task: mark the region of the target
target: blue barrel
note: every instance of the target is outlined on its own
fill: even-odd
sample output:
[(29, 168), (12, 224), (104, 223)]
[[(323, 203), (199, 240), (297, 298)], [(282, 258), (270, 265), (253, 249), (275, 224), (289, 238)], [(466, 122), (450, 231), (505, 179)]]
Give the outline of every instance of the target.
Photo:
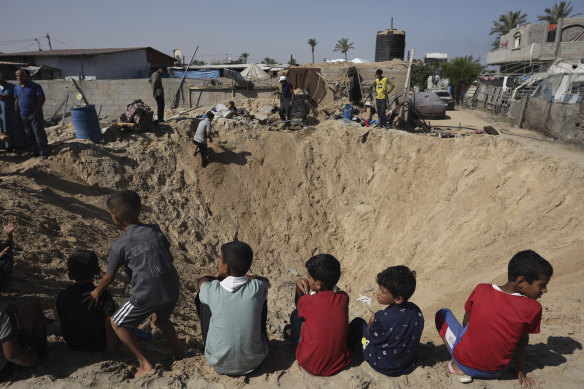
[(352, 120), (352, 105), (350, 104), (346, 104), (345, 107), (343, 114), (343, 119), (348, 120)]
[(101, 131), (96, 111), (94, 105), (86, 105), (88, 106), (73, 107), (70, 109), (71, 115), (77, 138), (80, 139), (89, 139), (95, 142), (99, 142), (101, 139)]

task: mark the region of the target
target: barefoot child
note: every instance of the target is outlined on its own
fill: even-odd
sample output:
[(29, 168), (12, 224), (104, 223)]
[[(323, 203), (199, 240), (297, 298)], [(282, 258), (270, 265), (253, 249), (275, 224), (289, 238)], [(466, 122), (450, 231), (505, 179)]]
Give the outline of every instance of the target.
[(420, 309), (413, 303), (408, 301), (414, 292), (416, 285), (415, 273), (405, 266), (394, 266), (386, 269), (377, 275), (377, 282), (379, 286), (376, 292), (377, 301), (381, 304), (388, 305), (388, 307), (373, 314), (368, 324), (361, 318), (353, 319), (350, 325), (350, 345), (354, 347), (358, 345), (362, 351), (365, 359), (374, 370), (389, 376), (398, 376), (409, 373), (416, 368), (419, 352), (419, 344), (424, 325), (424, 319)]
[(130, 297), (112, 317), (112, 326), (118, 337), (138, 360), (139, 366), (134, 378), (142, 376), (152, 371), (153, 367), (142, 352), (132, 331), (150, 316), (153, 322), (165, 335), (171, 346), (176, 360), (184, 358), (184, 351), (178, 340), (174, 327), (169, 320), (179, 297), (179, 278), (173, 263), (173, 257), (169, 249), (171, 244), (157, 225), (146, 225), (138, 221), (141, 209), (141, 200), (136, 192), (129, 190), (120, 190), (111, 195), (107, 202), (114, 223), (125, 230), (124, 235), (112, 244), (107, 272), (99, 284), (86, 298), (92, 301), (91, 307), (98, 303), (103, 292), (112, 283), (119, 268), (123, 266), (131, 283)]
[(526, 376), (524, 369), (524, 356), (530, 333), (539, 333), (542, 309), (537, 299), (547, 292), (547, 285), (553, 273), (553, 269), (550, 263), (532, 250), (518, 252), (510, 261), (508, 267), (508, 282), (500, 286), (493, 284), (478, 284), (465, 304), (465, 315), (461, 326), (450, 310), (441, 308), (436, 314), (436, 327), (452, 356), (453, 361), (449, 365), (450, 372), (457, 375), (458, 380), (464, 383), (471, 382), (473, 377), (480, 378), (493, 378), (499, 376), (515, 354), (516, 359), (515, 367), (520, 385), (526, 387), (534, 386), (534, 381)]
[[(338, 292), (332, 291), (341, 276), (340, 262), (331, 254), (319, 254), (309, 259), (305, 265), (308, 272), (308, 279), (298, 279), (296, 286), (296, 294), (295, 298), (297, 309), (293, 311), (291, 316), (292, 340), (297, 345), (296, 356), (299, 366), (312, 375), (323, 376), (329, 376), (335, 374), (345, 368), (351, 362), (351, 356), (348, 346), (348, 308), (349, 296), (343, 291)], [(310, 295), (311, 290), (316, 293)]]
[(117, 340), (110, 321), (111, 317), (117, 308), (110, 292), (105, 289), (100, 298), (98, 304), (89, 309), (89, 302), (85, 301), (85, 295), (95, 289), (93, 281), (100, 273), (97, 255), (93, 251), (85, 250), (77, 250), (68, 257), (67, 266), (69, 279), (74, 280), (75, 284), (68, 287), (59, 293), (56, 305), (61, 324), (61, 330), (64, 340), (75, 351), (103, 351), (114, 352)]
[(196, 297), (195, 303), (201, 322), (202, 335), (205, 346), (205, 355), (209, 364), (218, 374), (237, 375), (247, 374), (258, 368), (268, 353), (268, 348), (266, 331), (268, 280), (258, 276), (246, 275), (252, 263), (253, 255), (251, 247), (243, 242), (234, 241), (222, 245), (217, 275), (204, 275), (199, 282), (199, 293)]

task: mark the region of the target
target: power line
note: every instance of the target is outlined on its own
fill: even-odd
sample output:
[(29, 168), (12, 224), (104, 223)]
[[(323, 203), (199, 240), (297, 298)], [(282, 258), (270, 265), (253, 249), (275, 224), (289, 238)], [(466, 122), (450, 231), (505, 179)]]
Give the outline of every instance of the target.
[(53, 37), (51, 37), (52, 40), (61, 44), (70, 48), (74, 49), (77, 47), (72, 46), (57, 39)]

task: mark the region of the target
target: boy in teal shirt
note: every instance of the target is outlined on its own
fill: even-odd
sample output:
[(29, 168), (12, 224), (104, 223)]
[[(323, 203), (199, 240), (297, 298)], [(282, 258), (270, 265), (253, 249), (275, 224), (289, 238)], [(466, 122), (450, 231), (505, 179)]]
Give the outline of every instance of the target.
[(262, 277), (246, 275), (252, 263), (253, 255), (251, 247), (245, 243), (235, 241), (221, 245), (221, 255), (219, 259), (217, 275), (204, 275), (199, 282), (199, 293), (196, 298), (195, 302), (201, 322), (201, 328), (205, 349), (205, 357), (218, 374), (239, 375), (250, 373), (260, 365), (268, 353), (266, 330), (268, 280)]

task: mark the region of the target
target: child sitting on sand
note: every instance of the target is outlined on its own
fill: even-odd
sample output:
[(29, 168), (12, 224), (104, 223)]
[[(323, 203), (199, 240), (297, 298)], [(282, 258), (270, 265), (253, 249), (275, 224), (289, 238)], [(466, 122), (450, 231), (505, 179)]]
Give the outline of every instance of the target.
[(329, 376), (335, 374), (347, 366), (351, 360), (351, 356), (348, 346), (348, 309), (349, 297), (345, 292), (333, 290), (341, 275), (340, 263), (335, 257), (329, 254), (319, 254), (309, 259), (305, 265), (308, 272), (308, 279), (299, 279), (296, 283), (296, 293), (295, 300), (297, 309), (293, 311), (290, 319), (291, 323), (291, 341), (297, 345), (296, 356), (299, 366), (311, 374), (319, 376)]
[(170, 243), (157, 225), (146, 225), (138, 221), (141, 209), (141, 200), (136, 192), (129, 190), (120, 190), (111, 195), (107, 202), (114, 223), (125, 230), (124, 235), (112, 244), (107, 271), (99, 284), (86, 298), (91, 301), (90, 306), (97, 305), (106, 288), (114, 281), (116, 272), (124, 265), (131, 284), (130, 298), (114, 314), (111, 321), (114, 332), (138, 360), (140, 366), (135, 375), (135, 379), (152, 371), (153, 367), (141, 351), (132, 330), (137, 327), (150, 316), (153, 323), (163, 332), (171, 346), (176, 360), (184, 359), (184, 351), (178, 340), (174, 327), (169, 319), (179, 299), (179, 278), (173, 263), (174, 259), (170, 251)]
[(85, 301), (85, 295), (95, 289), (93, 279), (100, 274), (97, 255), (93, 251), (85, 250), (77, 250), (70, 255), (67, 262), (68, 275), (69, 279), (74, 280), (75, 284), (68, 287), (59, 293), (56, 304), (57, 311), (61, 322), (61, 331), (66, 343), (74, 350), (81, 351), (102, 351), (107, 348), (107, 352), (114, 353), (117, 339), (111, 325), (110, 319), (117, 307), (109, 291), (105, 290), (94, 307), (89, 308), (89, 302)]
[(379, 286), (376, 292), (377, 301), (381, 304), (389, 306), (385, 309), (372, 314), (368, 324), (361, 318), (355, 318), (350, 325), (350, 344), (352, 348), (358, 345), (362, 347), (364, 358), (374, 370), (389, 376), (398, 376), (409, 373), (415, 369), (417, 363), (419, 351), (419, 343), (424, 325), (424, 318), (418, 306), (408, 301), (414, 292), (416, 285), (415, 273), (405, 266), (394, 266), (386, 269), (377, 275), (377, 282)]
[(534, 386), (534, 381), (526, 376), (523, 365), (525, 352), (530, 333), (539, 333), (542, 311), (542, 307), (536, 300), (547, 292), (547, 285), (553, 273), (553, 269), (550, 263), (535, 252), (529, 250), (518, 252), (510, 261), (508, 267), (508, 282), (501, 286), (494, 284), (478, 284), (465, 304), (465, 313), (462, 326), (449, 309), (441, 309), (436, 314), (436, 327), (452, 356), (453, 361), (448, 366), (451, 373), (456, 374), (460, 382), (466, 383), (472, 381), (472, 377), (483, 378), (491, 378), (499, 376), (512, 359), (514, 352), (516, 358), (515, 367), (520, 385), (526, 387)]
[(13, 233), (16, 227), (12, 219), (9, 219), (8, 223), (3, 225), (3, 229), (7, 239), (3, 242), (0, 242), (0, 291), (5, 291), (7, 288), (12, 276), (14, 264), (14, 257), (12, 251), (14, 247), (14, 240)]
[(268, 348), (266, 331), (268, 280), (262, 277), (246, 275), (252, 265), (253, 255), (251, 247), (245, 243), (234, 241), (222, 245), (217, 275), (204, 275), (198, 283), (199, 293), (196, 297), (195, 302), (201, 322), (202, 335), (205, 346), (205, 355), (209, 364), (218, 374), (235, 375), (243, 375), (251, 372), (259, 366), (268, 354)]
[(47, 355), (46, 334), (46, 325), (41, 306), (35, 303), (15, 304), (10, 304), (0, 301), (0, 381), (2, 381), (11, 374), (14, 369), (14, 365), (25, 366), (36, 366), (39, 360)]

